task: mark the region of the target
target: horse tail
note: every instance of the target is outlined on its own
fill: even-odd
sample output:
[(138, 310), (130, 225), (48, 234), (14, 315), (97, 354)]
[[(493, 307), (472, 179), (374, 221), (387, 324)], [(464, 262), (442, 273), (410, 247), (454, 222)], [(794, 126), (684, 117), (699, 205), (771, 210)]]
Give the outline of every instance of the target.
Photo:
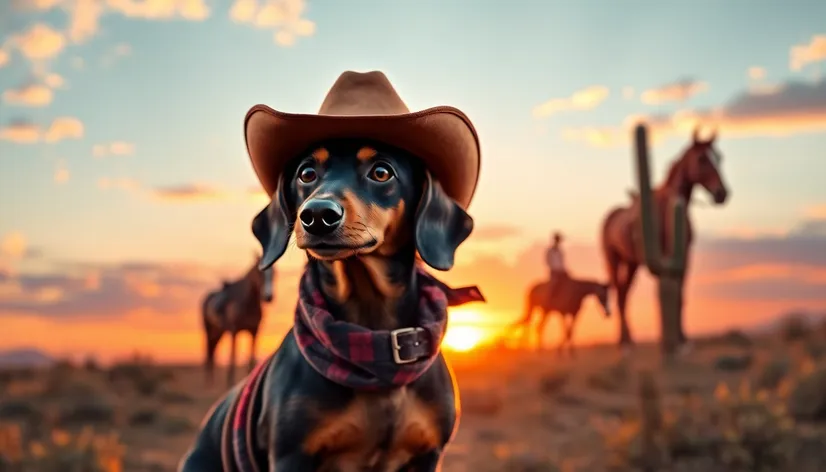
[(618, 284), (620, 257), (613, 245), (610, 237), (614, 227), (614, 220), (624, 209), (620, 207), (615, 207), (607, 214), (603, 222), (601, 234), (601, 247), (608, 278), (608, 288), (616, 288)]

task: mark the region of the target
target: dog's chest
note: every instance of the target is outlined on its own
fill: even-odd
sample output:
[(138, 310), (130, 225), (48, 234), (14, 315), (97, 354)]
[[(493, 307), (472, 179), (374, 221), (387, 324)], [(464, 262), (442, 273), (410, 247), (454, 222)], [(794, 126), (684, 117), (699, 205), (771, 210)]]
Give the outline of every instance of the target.
[(318, 454), (322, 461), (321, 471), (362, 472), (395, 472), (415, 455), (438, 446), (440, 435), (434, 412), (408, 388), (401, 388), (389, 394), (358, 394), (346, 408), (324, 419), (320, 427), (308, 436), (304, 449), (313, 454)]

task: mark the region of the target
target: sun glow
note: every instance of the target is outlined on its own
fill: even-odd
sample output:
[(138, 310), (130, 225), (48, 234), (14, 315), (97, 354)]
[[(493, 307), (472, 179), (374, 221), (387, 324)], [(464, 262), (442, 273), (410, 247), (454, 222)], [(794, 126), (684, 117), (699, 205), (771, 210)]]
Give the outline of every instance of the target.
[(443, 340), (442, 345), (446, 349), (454, 351), (465, 352), (469, 351), (477, 347), (485, 337), (484, 331), (480, 328), (472, 326), (455, 326), (448, 329)]
[(485, 319), (478, 311), (463, 308), (450, 309), (450, 320), (448, 328), (442, 343), (442, 347), (452, 351), (465, 352), (472, 350), (480, 345), (487, 336), (486, 329), (477, 325)]

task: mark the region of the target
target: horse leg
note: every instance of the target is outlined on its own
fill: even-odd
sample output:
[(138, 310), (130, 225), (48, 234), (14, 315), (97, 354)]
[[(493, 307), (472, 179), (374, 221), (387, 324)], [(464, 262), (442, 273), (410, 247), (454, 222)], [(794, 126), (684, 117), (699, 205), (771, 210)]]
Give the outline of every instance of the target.
[(625, 263), (623, 277), (617, 282), (617, 300), (620, 318), (620, 346), (623, 350), (627, 350), (633, 345), (633, 341), (627, 320), (627, 298), (637, 270), (638, 265), (634, 263)]
[(235, 331), (230, 332), (231, 338), (230, 357), (227, 375), (227, 386), (232, 387), (234, 383), (234, 373), (236, 362), (236, 344), (237, 332)]
[(566, 326), (565, 315), (560, 315), (559, 319), (561, 327), (560, 334), (560, 339), (557, 346), (557, 354), (560, 358), (564, 354), (565, 342), (565, 333), (567, 328)]
[(566, 319), (564, 335), (566, 344), (568, 349), (568, 353), (570, 357), (574, 357), (575, 353), (574, 354), (573, 333), (573, 329), (576, 322), (576, 315), (571, 315), (569, 321), (567, 316), (565, 317)]
[(536, 345), (539, 350), (544, 350), (543, 336), (546, 325), (551, 313), (544, 310), (538, 324), (535, 332), (536, 340)]
[(253, 329), (255, 330), (250, 330), (250, 336), (251, 336), (249, 357), (248, 364), (248, 372), (251, 372), (257, 363), (256, 360), (257, 331), (258, 329)]
[(208, 326), (205, 330), (206, 343), (205, 374), (205, 379), (207, 386), (212, 386), (214, 377), (214, 368), (215, 352), (223, 334), (223, 331)]

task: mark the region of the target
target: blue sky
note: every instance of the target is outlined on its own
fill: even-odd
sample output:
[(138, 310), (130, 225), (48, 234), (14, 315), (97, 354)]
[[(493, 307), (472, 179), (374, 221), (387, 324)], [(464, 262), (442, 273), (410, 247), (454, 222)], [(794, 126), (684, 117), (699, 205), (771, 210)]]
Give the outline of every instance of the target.
[[(315, 112), (336, 76), (345, 70), (384, 70), (412, 110), (447, 103), (468, 113), (481, 135), (483, 158), (481, 182), (471, 209), (479, 229), (504, 228), (511, 239), (476, 242), (472, 254), (496, 253), (511, 262), (555, 227), (564, 230), (574, 244), (595, 245), (600, 220), (611, 206), (625, 202), (633, 178), (626, 120), (630, 115), (710, 117), (720, 126), (718, 148), (724, 156), (723, 170), (733, 195), (725, 208), (692, 207), (701, 238), (783, 238), (807, 223), (807, 237), (819, 237), (826, 215), (826, 155), (826, 37), (826, 3), (809, 1), (761, 2), (709, 0), (701, 2), (605, 1), (331, 1), (276, 0), (254, 4), (206, 0), (124, 1), (41, 0), (5, 3), (0, 9), (1, 64), (0, 130), (29, 122), (45, 129), (56, 119), (74, 118), (57, 142), (21, 142), (0, 138), (0, 238), (12, 238), (4, 263), (24, 272), (42, 270), (56, 260), (100, 264), (139, 261), (158, 263), (184, 262), (223, 267), (245, 264), (255, 243), (248, 230), (251, 217), (267, 202), (251, 191), (257, 184), (243, 146), (243, 114), (257, 102), (288, 112)], [(668, 164), (688, 142), (693, 121), (672, 119), (656, 129), (654, 174), (659, 180)], [(242, 12), (258, 13), (267, 5), (281, 16), (278, 26), (256, 26)], [(534, 116), (536, 107), (553, 99), (560, 110), (549, 116)], [(28, 258), (13, 254), (22, 241), (45, 257)], [(577, 93), (589, 103), (578, 108), (569, 99)], [(292, 254), (286, 264), (297, 267), (301, 255)], [(743, 106), (726, 108), (739, 96)], [(36, 40), (28, 33), (49, 31)], [(787, 83), (799, 82), (794, 95)], [(762, 90), (763, 100), (747, 91)]]

